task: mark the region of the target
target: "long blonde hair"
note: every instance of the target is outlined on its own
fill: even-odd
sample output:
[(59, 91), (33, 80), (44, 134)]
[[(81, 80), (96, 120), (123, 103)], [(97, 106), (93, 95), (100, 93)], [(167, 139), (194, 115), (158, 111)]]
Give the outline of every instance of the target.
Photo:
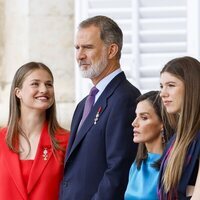
[(175, 141), (171, 150), (169, 154), (168, 161), (164, 173), (163, 178), (163, 182), (164, 188), (166, 193), (169, 192), (178, 186), (183, 170), (184, 164), (185, 164), (188, 147), (195, 138), (200, 127), (200, 62), (192, 57), (180, 57), (182, 58), (177, 58), (170, 61), (165, 65), (161, 72), (161, 74), (164, 72), (168, 72), (182, 81), (183, 81), (185, 89), (184, 97), (182, 106), (181, 111), (178, 115), (176, 114), (168, 114), (169, 121), (172, 121), (172, 119), (176, 119), (178, 123), (174, 126), (176, 135)]

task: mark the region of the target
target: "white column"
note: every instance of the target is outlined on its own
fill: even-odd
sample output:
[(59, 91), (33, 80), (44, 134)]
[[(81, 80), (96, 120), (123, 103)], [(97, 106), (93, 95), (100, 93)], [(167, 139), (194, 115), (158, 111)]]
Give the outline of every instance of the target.
[[(42, 62), (50, 67), (54, 75), (55, 81), (55, 90), (57, 103), (58, 117), (59, 120), (64, 127), (69, 128), (73, 111), (74, 111), (75, 85), (74, 72), (74, 49), (73, 45), (74, 27), (74, 0), (23, 0), (17, 1), (9, 0), (5, 0), (5, 16), (4, 43), (5, 43), (3, 64), (4, 72), (4, 80), (5, 86), (2, 92), (4, 96), (3, 103), (4, 106), (0, 106), (5, 108), (5, 119), (7, 119), (8, 111), (7, 113), (9, 99), (10, 85), (14, 74), (19, 67), (27, 62), (33, 61)], [(3, 118), (1, 113), (1, 119)]]

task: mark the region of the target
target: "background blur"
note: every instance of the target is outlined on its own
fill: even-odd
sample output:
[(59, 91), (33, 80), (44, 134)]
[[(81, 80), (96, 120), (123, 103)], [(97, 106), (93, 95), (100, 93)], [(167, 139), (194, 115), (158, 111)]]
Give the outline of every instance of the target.
[(87, 94), (91, 85), (90, 81), (81, 78), (74, 57), (74, 35), (79, 22), (88, 17), (96, 15), (106, 15), (114, 19), (122, 29), (124, 34), (124, 44), (122, 54), (121, 65), (129, 80), (143, 92), (154, 89), (159, 89), (159, 72), (165, 63), (171, 59), (176, 57), (188, 55), (200, 59), (200, 0), (91, 0), (22, 0), (18, 1), (8, 0), (0, 0), (0, 126), (7, 124), (10, 86), (14, 74), (19, 67), (27, 62), (33, 61), (42, 62), (49, 66), (54, 75), (55, 81), (55, 89), (59, 122), (65, 127), (69, 129), (72, 116), (77, 102)]

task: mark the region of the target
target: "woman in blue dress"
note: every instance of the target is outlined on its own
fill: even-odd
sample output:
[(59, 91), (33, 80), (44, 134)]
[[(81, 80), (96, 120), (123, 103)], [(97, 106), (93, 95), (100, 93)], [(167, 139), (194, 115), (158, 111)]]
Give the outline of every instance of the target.
[(188, 199), (195, 200), (200, 200), (200, 164), (199, 166), (200, 158), (200, 62), (196, 59), (187, 56), (185, 57), (176, 58), (168, 62), (161, 71), (161, 76), (160, 80), (161, 90), (160, 96), (161, 96), (164, 107), (168, 114), (168, 118), (174, 127), (175, 133), (169, 143), (168, 147), (165, 152), (161, 166), (159, 181), (159, 200), (184, 200)]
[(129, 175), (129, 179), (127, 187), (124, 198), (126, 200), (157, 200), (157, 185), (159, 170), (160, 159), (167, 140), (168, 140), (169, 136), (168, 132), (172, 132), (169, 126), (164, 128), (163, 124), (163, 120), (161, 116), (161, 99), (158, 91), (150, 91), (140, 96), (137, 100), (136, 117), (132, 124), (133, 128), (133, 140), (135, 143), (139, 143), (137, 155), (135, 160), (130, 169)]

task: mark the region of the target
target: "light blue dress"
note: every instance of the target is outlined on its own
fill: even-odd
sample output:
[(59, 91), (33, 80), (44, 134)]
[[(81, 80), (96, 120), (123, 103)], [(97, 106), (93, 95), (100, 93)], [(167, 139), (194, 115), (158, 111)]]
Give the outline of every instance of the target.
[(160, 154), (148, 153), (148, 158), (141, 164), (141, 168), (138, 170), (136, 166), (135, 161), (132, 165), (129, 172), (129, 179), (126, 191), (125, 192), (124, 200), (156, 200), (158, 199), (157, 194), (157, 186), (159, 171), (152, 167), (151, 164), (158, 160), (161, 156)]

